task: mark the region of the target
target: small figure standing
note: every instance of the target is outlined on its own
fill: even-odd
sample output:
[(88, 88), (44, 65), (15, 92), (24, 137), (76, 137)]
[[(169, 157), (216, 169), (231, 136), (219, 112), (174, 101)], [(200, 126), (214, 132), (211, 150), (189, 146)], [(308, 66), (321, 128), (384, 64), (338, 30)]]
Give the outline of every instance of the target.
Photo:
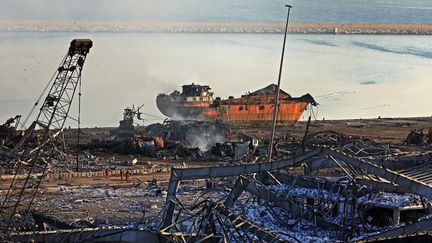
[(129, 170), (127, 170), (125, 174), (125, 178), (127, 182), (129, 180), (129, 176), (130, 176)]
[(120, 176), (122, 182), (123, 180), (123, 170), (120, 170)]
[(232, 129), (230, 128), (228, 128), (226, 134), (229, 139), (233, 138), (234, 133)]
[(109, 168), (106, 168), (104, 172), (105, 177), (108, 177), (110, 173), (109, 172)]

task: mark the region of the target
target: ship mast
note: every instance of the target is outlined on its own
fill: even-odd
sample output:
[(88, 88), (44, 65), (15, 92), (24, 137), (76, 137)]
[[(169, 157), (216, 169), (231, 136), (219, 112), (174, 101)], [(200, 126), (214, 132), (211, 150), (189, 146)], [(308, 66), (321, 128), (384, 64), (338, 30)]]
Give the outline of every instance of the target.
[(283, 45), (282, 49), (280, 65), (278, 78), (278, 82), (276, 92), (276, 96), (273, 113), (273, 117), (271, 134), (269, 146), (268, 151), (268, 162), (272, 162), (272, 155), (274, 140), (274, 136), (277, 118), (277, 116), (279, 105), (280, 85), (283, 65), (285, 48), (287, 32), (290, 13), (290, 11), (292, 7), (291, 5), (285, 5), (287, 8), (287, 16), (285, 28)]

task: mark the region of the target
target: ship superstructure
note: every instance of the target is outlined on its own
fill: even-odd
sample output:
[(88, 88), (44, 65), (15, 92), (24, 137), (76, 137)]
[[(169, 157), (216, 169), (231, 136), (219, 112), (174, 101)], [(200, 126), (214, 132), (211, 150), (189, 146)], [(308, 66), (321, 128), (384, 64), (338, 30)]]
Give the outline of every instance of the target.
[[(227, 99), (213, 98), (213, 93), (208, 85), (200, 85), (192, 83), (191, 85), (182, 85), (182, 92), (174, 91), (169, 95), (163, 94), (158, 95), (156, 102), (159, 109), (164, 115), (174, 119), (199, 120), (207, 121), (212, 120), (216, 120), (225, 123), (242, 123), (271, 122), (276, 95), (275, 94), (277, 86), (272, 84), (264, 88), (242, 96), (238, 99), (231, 96)], [(311, 95), (307, 94), (297, 98), (293, 98), (286, 92), (281, 89), (279, 99), (279, 106), (277, 122), (292, 124), (299, 120), (303, 112), (309, 104), (314, 105), (318, 105)]]

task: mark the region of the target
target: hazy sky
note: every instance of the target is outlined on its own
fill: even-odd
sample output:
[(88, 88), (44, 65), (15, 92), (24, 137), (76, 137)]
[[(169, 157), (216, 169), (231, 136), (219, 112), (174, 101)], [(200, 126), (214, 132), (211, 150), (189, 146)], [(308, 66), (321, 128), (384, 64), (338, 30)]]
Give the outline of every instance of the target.
[(75, 20), (117, 20), (140, 21), (204, 21), (215, 22), (219, 21), (250, 22), (283, 22), (285, 14), (284, 4), (289, 3), (293, 5), (292, 20), (296, 22), (333, 22), (356, 23), (374, 22), (383, 23), (429, 23), (432, 10), (430, 0), (304, 0), (281, 1), (277, 0), (149, 0), (36, 0), (0, 0), (0, 19)]

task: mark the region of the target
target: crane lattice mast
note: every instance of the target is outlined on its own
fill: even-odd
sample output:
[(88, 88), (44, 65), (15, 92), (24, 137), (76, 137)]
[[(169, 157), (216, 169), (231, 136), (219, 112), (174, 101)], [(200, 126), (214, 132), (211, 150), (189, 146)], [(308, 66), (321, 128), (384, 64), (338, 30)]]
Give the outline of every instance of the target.
[[(13, 150), (16, 156), (16, 166), (13, 179), (0, 208), (0, 224), (2, 236), (9, 237), (13, 227), (18, 229), (26, 226), (27, 219), (32, 204), (40, 184), (44, 177), (49, 163), (51, 162), (55, 153), (57, 139), (68, 117), (72, 102), (78, 86), (81, 81), (81, 74), (86, 57), (93, 44), (91, 40), (87, 39), (74, 39), (71, 43), (66, 55), (56, 72), (54, 81), (41, 107), (38, 115), (36, 119), (26, 131), (25, 135)], [(30, 148), (29, 144), (34, 143), (36, 133), (38, 136), (38, 141), (35, 148)]]

